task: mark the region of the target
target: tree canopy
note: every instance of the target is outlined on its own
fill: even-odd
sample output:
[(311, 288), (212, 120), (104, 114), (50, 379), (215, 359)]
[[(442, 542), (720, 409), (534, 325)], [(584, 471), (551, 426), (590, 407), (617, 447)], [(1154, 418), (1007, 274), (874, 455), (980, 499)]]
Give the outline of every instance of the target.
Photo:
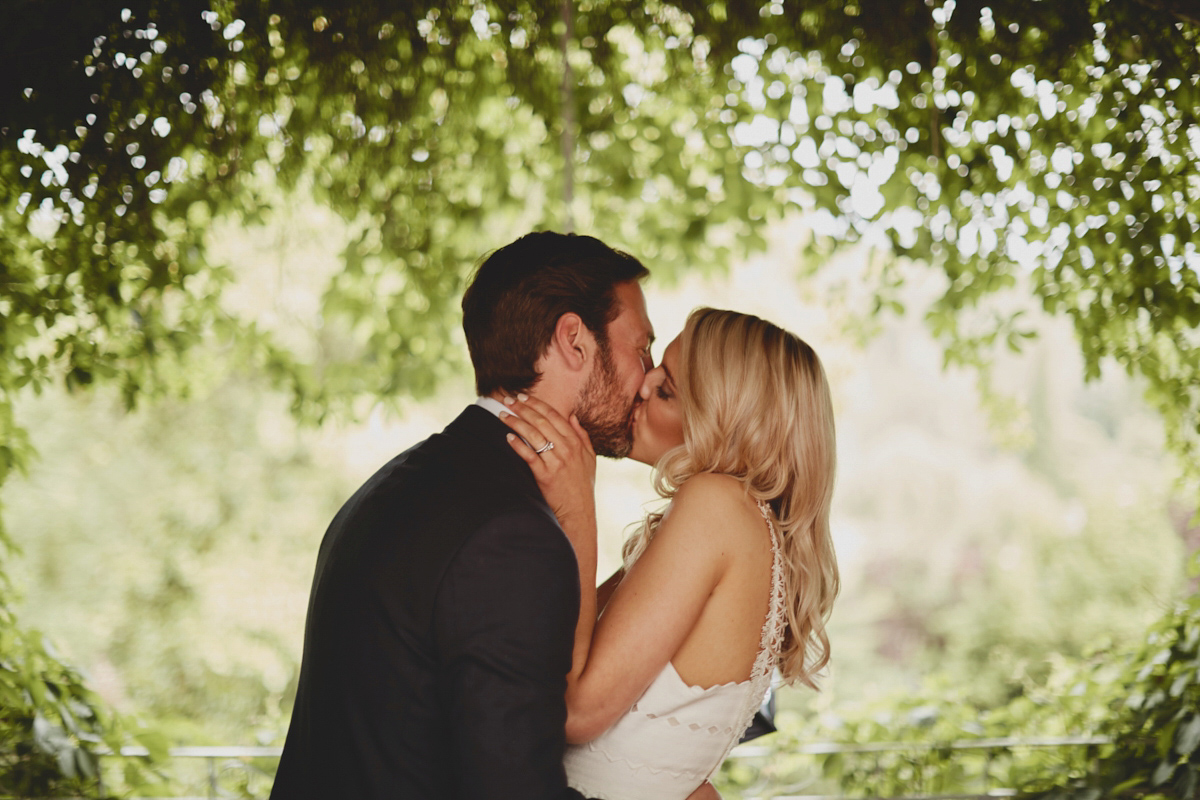
[[(794, 207), (813, 215), (816, 253), (882, 229), (894, 254), (926, 262), (946, 275), (946, 290), (930, 317), (953, 359), (970, 362), (998, 341), (1020, 346), (1022, 319), (989, 299), (1013, 286), (1034, 293), (1049, 311), (1072, 318), (1091, 374), (1108, 355), (1146, 379), (1178, 452), (1195, 456), (1200, 418), (1198, 229), (1197, 18), (1184, 3), (1141, 0), (1026, 2), (580, 2), (360, 4), (162, 0), (78, 3), (13, 1), (3, 37), (0, 137), (4, 338), (0, 390), (47, 380), (60, 368), (72, 384), (113, 376), (131, 397), (162, 382), (154, 365), (214, 329), (234, 334), (295, 393), (298, 408), (319, 414), (342, 397), (428, 392), (445, 364), (459, 358), (449, 336), (464, 279), (481, 253), (529, 227), (575, 227), (637, 252), (662, 274), (719, 265), (761, 243), (765, 224)], [(268, 214), (270, 185), (313, 192), (350, 221), (356, 234), (325, 294), (323, 347), (315, 357), (298, 358), (249, 322), (222, 314), (216, 298), (238, 267), (209, 262), (204, 246), (208, 222), (224, 214)], [(883, 308), (898, 273), (884, 269), (879, 288)]]

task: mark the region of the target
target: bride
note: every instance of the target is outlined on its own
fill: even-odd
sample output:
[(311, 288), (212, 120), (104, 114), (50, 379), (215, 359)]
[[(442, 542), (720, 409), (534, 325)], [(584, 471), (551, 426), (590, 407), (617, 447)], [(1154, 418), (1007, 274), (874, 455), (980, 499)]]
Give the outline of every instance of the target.
[(656, 489), (669, 503), (663, 513), (653, 513), (624, 546), (624, 567), (596, 589), (595, 455), (577, 419), (566, 420), (536, 398), (509, 398), (510, 444), (529, 465), (577, 553), (583, 597), (567, 691), (567, 782), (587, 797), (603, 800), (664, 800), (718, 796), (708, 784), (759, 708), (776, 667), (787, 681), (816, 687), (815, 676), (830, 660), (825, 625), (840, 581), (828, 525), (835, 470), (835, 435), (829, 389), (818, 355), (798, 337), (752, 315), (700, 308), (692, 313), (681, 335), (666, 347), (661, 365), (647, 373), (633, 418), (633, 458), (654, 466)]

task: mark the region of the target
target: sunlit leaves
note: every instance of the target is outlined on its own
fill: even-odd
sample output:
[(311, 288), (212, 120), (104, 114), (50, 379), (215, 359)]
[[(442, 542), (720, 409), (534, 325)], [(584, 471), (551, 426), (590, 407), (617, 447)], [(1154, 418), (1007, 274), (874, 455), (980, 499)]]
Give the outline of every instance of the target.
[(816, 248), (828, 248), (881, 224), (888, 229), (893, 251), (933, 264), (945, 272), (948, 287), (929, 317), (954, 363), (984, 363), (993, 344), (1017, 345), (1029, 333), (993, 299), (1012, 287), (1034, 292), (1048, 311), (1069, 316), (1075, 323), (1088, 374), (1097, 376), (1103, 359), (1112, 358), (1143, 378), (1185, 465), (1200, 463), (1200, 360), (1196, 331), (1200, 310), (1200, 256), (1193, 243), (1200, 231), (1196, 87), (1200, 69), (1195, 23), (1165, 8), (1126, 0), (1098, 3), (989, 3), (809, 5), (803, 15), (780, 20), (771, 14), (735, 13), (721, 22), (702, 3), (682, 4), (694, 17), (696, 34), (712, 41), (709, 62), (725, 65), (730, 87), (748, 106), (732, 116), (734, 137), (752, 150), (744, 161), (748, 178), (815, 213)]
[[(0, 791), (9, 796), (38, 797), (96, 795), (100, 790), (100, 765), (96, 751), (103, 747), (116, 752), (134, 731), (107, 713), (93, 691), (88, 690), (78, 672), (63, 665), (39, 633), (20, 630), (7, 602), (0, 606), (0, 782)], [(131, 788), (149, 789), (154, 778), (150, 771), (165, 754), (165, 748), (155, 748), (152, 761), (113, 758), (125, 765), (126, 784)]]
[(1087, 773), (1069, 777), (1045, 775), (1032, 784), (1040, 796), (1051, 798), (1088, 798), (1099, 794), (1145, 796), (1155, 791), (1171, 797), (1192, 797), (1200, 784), (1194, 755), (1200, 743), (1200, 676), (1197, 672), (1197, 660), (1200, 655), (1200, 608), (1194, 598), (1185, 605), (1170, 611), (1148, 634), (1144, 645), (1131, 656), (1109, 702), (1114, 713), (1100, 728), (1114, 743)]
[(761, 244), (764, 224), (793, 207), (810, 214), (816, 253), (883, 228), (895, 253), (930, 263), (946, 273), (946, 291), (929, 320), (946, 337), (948, 360), (982, 364), (994, 343), (1017, 346), (1030, 332), (991, 300), (1005, 290), (1033, 291), (1046, 309), (1073, 319), (1090, 375), (1109, 357), (1144, 377), (1185, 461), (1197, 448), (1200, 287), (1197, 278), (1197, 34), (1192, 21), (1136, 0), (1045, 4), (960, 2), (757, 4), (704, 2), (467, 3), (319, 8), (296, 2), (259, 4), (146, 1), (136, 5), (100, 4), (64, 32), (26, 14), (66, 54), (41, 74), (17, 67), (5, 96), (20, 97), (7, 129), (0, 173), (12, 191), (4, 225), (21, 232), (0, 256), (23, 276), (13, 287), (78, 280), (72, 304), (27, 304), (18, 309), (53, 330), (59, 315), (78, 320), (60, 355), (80, 383), (108, 362), (119, 375), (138, 371), (136, 356), (175, 352), (214, 326), (248, 333), (215, 309), (221, 282), (237, 272), (210, 272), (202, 240), (209, 220), (234, 213), (250, 224), (263, 217), (272, 189), (302, 186), (339, 212), (358, 232), (325, 296), (326, 348), (316, 365), (291, 356), (254, 331), (278, 377), (298, 391), (297, 405), (315, 413), (355, 394), (422, 394), (454, 358), (455, 301), (477, 256), (526, 228), (574, 225), (642, 255), (660, 276), (727, 263), (731, 254)]

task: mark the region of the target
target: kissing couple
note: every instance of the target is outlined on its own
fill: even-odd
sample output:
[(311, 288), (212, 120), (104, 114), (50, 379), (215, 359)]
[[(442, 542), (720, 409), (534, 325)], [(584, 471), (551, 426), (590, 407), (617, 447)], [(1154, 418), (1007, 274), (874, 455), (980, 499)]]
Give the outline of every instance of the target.
[[(840, 582), (828, 524), (835, 469), (834, 421), (826, 375), (814, 350), (798, 337), (755, 316), (706, 308), (695, 310), (656, 366), (650, 354), (654, 336), (640, 283), (649, 273), (637, 259), (586, 236), (537, 231), (495, 251), (482, 262), (463, 298), (463, 323), (480, 397), (444, 429), (383, 465), (339, 510), (321, 543), (310, 599), (296, 701), (271, 800), (397, 799), (408, 800), (674, 800), (720, 797), (709, 782), (762, 703), (774, 673), (810, 686), (830, 656), (825, 624)], [(596, 454), (651, 464), (666, 510), (651, 514), (624, 547), (624, 567), (598, 587), (594, 479)]]

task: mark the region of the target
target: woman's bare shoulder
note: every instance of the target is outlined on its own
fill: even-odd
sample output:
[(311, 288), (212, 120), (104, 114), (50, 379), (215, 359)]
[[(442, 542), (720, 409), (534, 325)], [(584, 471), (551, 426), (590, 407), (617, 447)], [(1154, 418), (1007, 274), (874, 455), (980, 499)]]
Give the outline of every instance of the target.
[(674, 500), (694, 503), (706, 501), (718, 503), (740, 501), (746, 496), (746, 490), (741, 481), (730, 475), (721, 473), (703, 472), (691, 476), (678, 487)]
[(700, 473), (689, 478), (678, 487), (671, 504), (671, 515), (693, 522), (702, 522), (701, 528), (715, 532), (728, 532), (730, 528), (744, 529), (755, 525), (760, 513), (742, 482), (730, 475), (715, 473)]

